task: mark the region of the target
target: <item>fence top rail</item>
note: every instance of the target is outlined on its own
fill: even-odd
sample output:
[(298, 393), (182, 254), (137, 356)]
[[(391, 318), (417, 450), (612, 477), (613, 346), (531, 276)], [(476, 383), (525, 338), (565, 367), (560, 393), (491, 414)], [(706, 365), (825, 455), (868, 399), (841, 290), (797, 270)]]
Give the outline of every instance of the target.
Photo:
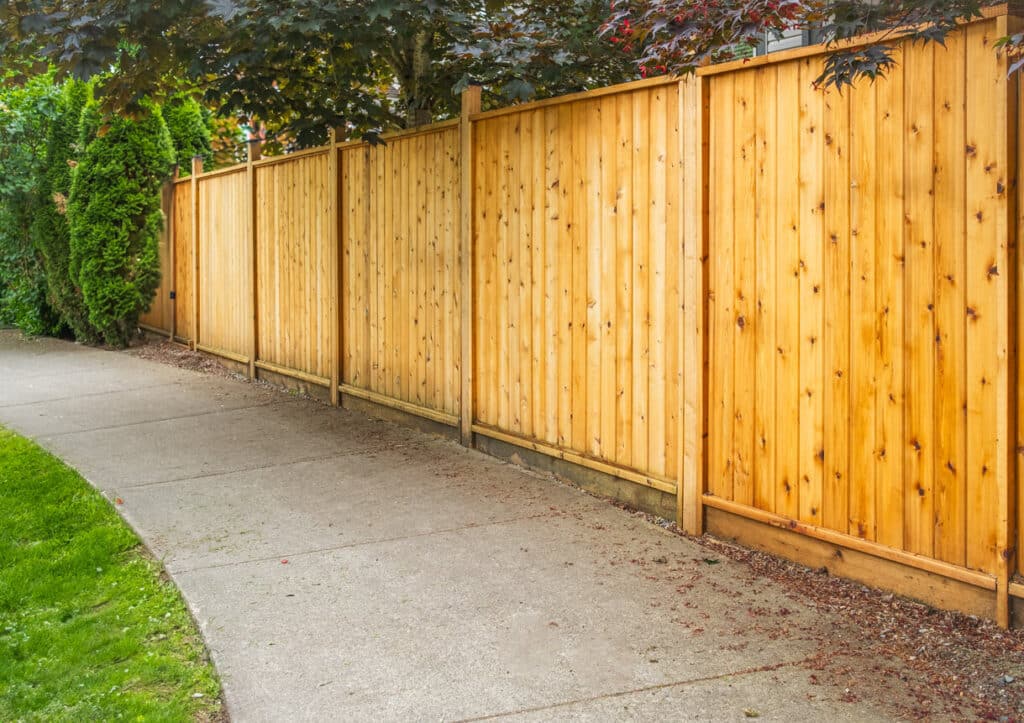
[[(198, 174), (196, 176), (197, 180), (203, 181), (209, 179), (232, 174), (237, 173), (245, 172), (247, 167), (245, 163), (236, 165)], [(191, 179), (190, 177), (183, 180), (187, 181)]]
[[(824, 44), (818, 44), (795, 48), (750, 58), (725, 62), (700, 68), (696, 71), (698, 76), (710, 76), (749, 69), (822, 55), (839, 50), (868, 43), (883, 41), (889, 43), (899, 42), (905, 34), (892, 34), (892, 31), (880, 31), (836, 43), (831, 46)], [(1010, 12), (1008, 2), (982, 8), (980, 17), (961, 24), (966, 25), (976, 22), (981, 22), (1006, 15)]]
[(331, 146), (321, 146), (275, 156), (266, 157), (253, 162), (254, 167), (262, 167), (286, 162), (311, 156), (329, 153)]
[(470, 115), (470, 120), (475, 122), (512, 114), (523, 113), (555, 105), (574, 102), (666, 85), (677, 83), (686, 79), (678, 76), (658, 76), (651, 78), (643, 79), (561, 96), (499, 108)]
[[(386, 142), (392, 140), (398, 140), (415, 136), (441, 132), (458, 127), (460, 119), (452, 119), (406, 129), (385, 132), (380, 134), (380, 138)], [(355, 139), (336, 144), (338, 149), (351, 149), (371, 145), (367, 140)]]

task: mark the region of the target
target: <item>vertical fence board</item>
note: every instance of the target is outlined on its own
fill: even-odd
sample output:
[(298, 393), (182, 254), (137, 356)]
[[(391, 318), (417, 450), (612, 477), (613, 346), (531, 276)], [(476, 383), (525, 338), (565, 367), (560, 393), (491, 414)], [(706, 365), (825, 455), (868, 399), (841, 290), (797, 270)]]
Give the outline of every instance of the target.
[(850, 95), (833, 92), (826, 94), (823, 138), (826, 167), (824, 193), (824, 232), (825, 262), (822, 298), (825, 320), (823, 342), (824, 360), (824, 443), (825, 461), (823, 478), (822, 523), (829, 528), (845, 532), (849, 526), (849, 458), (850, 436), (849, 423), (850, 353)]
[(932, 556), (934, 543), (934, 379), (935, 373), (934, 350), (934, 211), (934, 47), (928, 46), (907, 54), (904, 67), (906, 82), (905, 153), (906, 195), (906, 267), (907, 273), (905, 330), (906, 370), (906, 421), (904, 446), (906, 523), (905, 548), (914, 553)]
[(823, 147), (824, 97), (812, 84), (819, 72), (820, 59), (807, 59), (799, 62), (799, 83), (797, 89), (800, 125), (799, 214), (801, 275), (800, 280), (800, 388), (801, 396), (800, 419), (800, 520), (819, 525), (822, 520), (822, 505), (824, 462), (824, 422), (823, 415), (824, 381), (823, 325), (824, 205)]
[(876, 144), (877, 85), (861, 83), (851, 90), (851, 212), (850, 246), (851, 252), (850, 315), (850, 443), (849, 534), (868, 540), (876, 539), (876, 476), (875, 463), (877, 459), (874, 350), (876, 343), (875, 293), (876, 273), (875, 263), (877, 239), (875, 222), (876, 210), (874, 191), (877, 183)]
[(967, 253), (965, 244), (966, 174), (965, 137), (966, 77), (966, 41), (963, 33), (954, 33), (947, 39), (945, 48), (935, 48), (934, 130), (935, 178), (934, 224), (935, 284), (935, 399), (933, 411), (935, 420), (934, 497), (935, 514), (934, 553), (937, 559), (959, 565), (965, 565), (966, 535), (967, 444), (965, 269)]

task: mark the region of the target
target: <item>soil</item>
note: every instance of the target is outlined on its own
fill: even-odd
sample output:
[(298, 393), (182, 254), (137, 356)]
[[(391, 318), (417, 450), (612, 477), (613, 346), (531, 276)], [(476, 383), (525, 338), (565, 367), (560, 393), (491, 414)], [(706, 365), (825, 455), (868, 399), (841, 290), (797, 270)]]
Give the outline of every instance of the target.
[(145, 359), (180, 368), (211, 374), (228, 378), (244, 378), (221, 365), (215, 358), (200, 352), (196, 352), (181, 344), (167, 340), (146, 339), (128, 349), (127, 353)]

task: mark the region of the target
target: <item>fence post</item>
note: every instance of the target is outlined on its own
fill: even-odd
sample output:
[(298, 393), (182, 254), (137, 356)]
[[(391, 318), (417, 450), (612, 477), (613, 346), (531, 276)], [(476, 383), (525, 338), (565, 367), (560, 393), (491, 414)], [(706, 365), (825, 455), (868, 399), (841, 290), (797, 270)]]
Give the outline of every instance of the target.
[(471, 115), (480, 112), (482, 88), (478, 85), (471, 85), (462, 92), (461, 99), (460, 134), (460, 241), (461, 333), (461, 355), (460, 424), (462, 445), (472, 446), (472, 426), (474, 415), (473, 386), (474, 324), (473, 293), (473, 172), (474, 168), (473, 149), (473, 139)]
[[(1006, 441), (1001, 450), (1008, 450), (1006, 467), (997, 464), (996, 480), (999, 506), (996, 546), (997, 558), (997, 578), (996, 621), (1003, 629), (1010, 626), (1012, 615), (1010, 585), (1017, 566), (1017, 541), (1019, 521), (1016, 514), (1020, 490), (1021, 457), (1018, 451), (1021, 437), (1020, 422), (1021, 379), (1017, 376), (1020, 368), (1019, 331), (1022, 322), (1016, 314), (1020, 305), (1020, 289), (1016, 275), (1020, 273), (1019, 241), (1017, 183), (1005, 182), (1006, 204), (996, 220), (999, 237), (1005, 239), (1010, 265), (1015, 270), (1001, 284), (1008, 296), (999, 307), (1000, 334), (1006, 342), (1007, 376), (996, 381), (1007, 393), (1006, 404), (1000, 404), (997, 428)], [(1006, 84), (996, 109), (1003, 127), (1002, 137), (997, 139), (998, 152), (1002, 159), (1004, 179), (1017, 180), (1020, 149), (1016, 140), (1019, 130), (1018, 103), (1019, 81), (1015, 76), (1007, 79), (1010, 60), (1004, 50), (999, 55), (997, 79)], [(1024, 27), (1024, 20), (1015, 14), (1022, 11), (1021, 3), (1010, 3), (1009, 14), (997, 18), (997, 35), (1001, 37), (1017, 33)]]
[(680, 81), (679, 106), (681, 129), (682, 187), (681, 220), (683, 252), (681, 287), (683, 291), (683, 316), (680, 357), (683, 369), (680, 424), (681, 448), (677, 489), (677, 523), (685, 533), (696, 536), (703, 534), (703, 496), (706, 482), (704, 444), (706, 406), (704, 385), (707, 350), (704, 317), (706, 311), (704, 265), (707, 249), (707, 112), (706, 81), (700, 77), (694, 76)]
[(343, 256), (340, 244), (342, 236), (341, 231), (340, 194), (342, 189), (339, 180), (341, 170), (338, 146), (340, 129), (335, 128), (330, 130), (330, 148), (328, 162), (328, 188), (329, 218), (328, 223), (330, 251), (328, 258), (333, 261), (329, 293), (329, 310), (331, 334), (330, 403), (336, 407), (340, 401), (339, 389), (341, 381), (341, 370), (344, 340), (341, 316), (342, 270)]
[(198, 178), (203, 170), (203, 158), (195, 155), (192, 159), (191, 177), (192, 203), (192, 216), (191, 220), (192, 232), (192, 250), (193, 254), (192, 263), (193, 283), (191, 304), (192, 334), (191, 347), (194, 352), (199, 342), (199, 304), (200, 282), (199, 273), (200, 269), (199, 248), (199, 218), (200, 204)]
[(258, 292), (257, 288), (258, 278), (257, 219), (257, 199), (256, 170), (253, 163), (261, 158), (261, 141), (257, 138), (253, 138), (248, 141), (246, 173), (248, 184), (247, 202), (248, 206), (247, 223), (249, 235), (251, 258), (250, 270), (251, 296), (251, 336), (249, 354), (249, 378), (253, 381), (256, 377), (256, 365), (258, 350)]

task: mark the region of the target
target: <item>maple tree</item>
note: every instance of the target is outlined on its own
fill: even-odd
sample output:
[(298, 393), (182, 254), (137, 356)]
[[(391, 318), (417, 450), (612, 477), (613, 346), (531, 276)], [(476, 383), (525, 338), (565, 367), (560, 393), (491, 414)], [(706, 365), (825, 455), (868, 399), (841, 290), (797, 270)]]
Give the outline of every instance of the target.
[[(941, 43), (959, 24), (980, 17), (984, 6), (996, 3), (979, 0), (617, 0), (602, 32), (622, 51), (635, 57), (644, 75), (664, 73), (685, 74), (707, 64), (730, 60), (771, 37), (779, 38), (791, 31), (805, 31), (830, 50), (817, 83), (842, 88), (861, 78), (874, 78), (885, 74), (897, 61), (890, 41), (900, 36), (916, 41)], [(1024, 39), (1017, 36), (1001, 41), (1015, 52)]]
[(606, 0), (571, 0), (556, 4), (535, 0), (510, 4), (486, 0), (343, 0), (327, 3), (317, 0), (291, 0), (269, 3), (246, 0), (169, 1), (135, 0), (20, 0), (0, 7), (0, 62), (31, 73), (33, 61), (45, 61), (57, 69), (57, 77), (99, 78), (98, 91), (110, 106), (130, 110), (147, 96), (159, 100), (186, 85), (224, 114), (253, 119), (277, 129), (298, 147), (323, 141), (328, 127), (347, 127), (351, 133), (410, 126), (457, 114), (458, 90), (471, 81), (487, 83), (490, 104), (542, 97), (629, 80), (638, 72), (632, 62), (597, 33), (610, 12)]

